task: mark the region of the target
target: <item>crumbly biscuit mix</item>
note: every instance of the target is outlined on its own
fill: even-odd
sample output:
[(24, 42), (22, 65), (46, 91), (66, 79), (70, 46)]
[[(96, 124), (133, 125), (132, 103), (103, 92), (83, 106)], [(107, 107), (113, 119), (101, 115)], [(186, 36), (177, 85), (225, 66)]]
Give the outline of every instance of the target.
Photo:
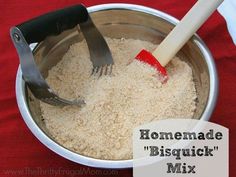
[(51, 135), (61, 144), (67, 148), (83, 155), (101, 159), (132, 159), (132, 134), (133, 128), (143, 124), (162, 119), (171, 118), (192, 118), (196, 107), (196, 100), (197, 96), (193, 80), (192, 71), (189, 65), (176, 57), (168, 64), (167, 69), (170, 78), (166, 84), (162, 84), (157, 78), (155, 69), (145, 64), (135, 60), (131, 64), (127, 65), (128, 60), (134, 58), (139, 51), (144, 48), (150, 51), (158, 47), (150, 42), (132, 39), (116, 39), (106, 38), (112, 53), (115, 63), (111, 76), (103, 76), (99, 78), (96, 76), (91, 76), (92, 65), (89, 59), (89, 52), (85, 41), (80, 42), (71, 46), (60, 62), (49, 71), (47, 81), (54, 90), (61, 96), (68, 99), (83, 98), (87, 104), (81, 108), (73, 106), (59, 107), (49, 105), (42, 102), (40, 104), (44, 121), (47, 128)]

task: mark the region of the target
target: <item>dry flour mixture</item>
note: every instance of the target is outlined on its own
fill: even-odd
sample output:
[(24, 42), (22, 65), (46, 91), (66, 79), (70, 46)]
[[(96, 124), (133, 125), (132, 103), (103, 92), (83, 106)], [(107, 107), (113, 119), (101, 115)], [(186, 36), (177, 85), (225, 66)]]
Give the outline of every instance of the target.
[(79, 98), (83, 98), (87, 104), (81, 108), (71, 106), (67, 106), (62, 108), (49, 105), (42, 102), (40, 104), (44, 121), (47, 128), (51, 135), (61, 144), (67, 148), (86, 156), (102, 159), (128, 159), (132, 158), (132, 134), (133, 128), (142, 124), (157, 120), (169, 118), (192, 118), (196, 107), (195, 101), (197, 97), (193, 80), (192, 71), (189, 65), (175, 57), (166, 68), (169, 74), (169, 79), (167, 83), (163, 84), (157, 79), (155, 69), (136, 60), (129, 65), (127, 65), (128, 60), (134, 58), (139, 51), (144, 48), (151, 51), (157, 46), (149, 42), (131, 39), (114, 39), (106, 38), (112, 52), (115, 63), (111, 76), (103, 76), (99, 78), (95, 76), (91, 76), (92, 65), (89, 59), (89, 54), (85, 40), (81, 42), (72, 45), (61, 61), (49, 71), (47, 81), (54, 90), (61, 96), (70, 99)]

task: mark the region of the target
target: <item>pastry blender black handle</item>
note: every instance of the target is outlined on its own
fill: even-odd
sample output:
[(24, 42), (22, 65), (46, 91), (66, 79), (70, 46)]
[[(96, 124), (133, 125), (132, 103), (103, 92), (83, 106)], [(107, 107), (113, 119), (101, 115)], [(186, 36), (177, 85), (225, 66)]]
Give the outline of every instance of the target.
[(56, 35), (57, 35), (64, 31), (68, 29), (74, 28), (77, 24), (87, 21), (88, 17), (88, 12), (85, 6), (81, 5), (77, 5), (69, 7), (63, 9), (48, 13), (23, 23), (16, 26), (22, 33), (26, 40), (28, 44), (43, 41), (47, 36)]

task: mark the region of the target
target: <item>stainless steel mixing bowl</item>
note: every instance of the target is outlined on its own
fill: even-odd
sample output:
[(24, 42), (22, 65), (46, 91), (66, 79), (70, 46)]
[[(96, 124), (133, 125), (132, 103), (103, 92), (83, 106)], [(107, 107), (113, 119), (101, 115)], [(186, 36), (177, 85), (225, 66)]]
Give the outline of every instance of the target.
[[(150, 41), (157, 44), (166, 36), (178, 21), (178, 20), (160, 11), (141, 6), (128, 4), (105, 4), (96, 6), (90, 7), (88, 9), (96, 25), (104, 35), (114, 38), (132, 38)], [(55, 141), (51, 137), (46, 128), (41, 118), (39, 103), (32, 95), (26, 87), (22, 77), (21, 70), (19, 66), (16, 79), (16, 94), (18, 106), (22, 116), (25, 122), (34, 135), (47, 147), (58, 154), (72, 161), (89, 166), (107, 168), (127, 168), (132, 167), (132, 160), (103, 160), (84, 156), (74, 152), (64, 147)], [(205, 120), (209, 120), (215, 106), (218, 90), (218, 84), (217, 75), (214, 62), (210, 52), (202, 40), (196, 35), (194, 35), (178, 54), (180, 58), (188, 63), (192, 68), (198, 97), (197, 104), (197, 109), (194, 118)], [(82, 34), (77, 32), (75, 28), (64, 32), (58, 36), (48, 37), (47, 39), (36, 46), (33, 51), (36, 61), (45, 78), (47, 75), (47, 71), (60, 60), (70, 45), (83, 39)]]

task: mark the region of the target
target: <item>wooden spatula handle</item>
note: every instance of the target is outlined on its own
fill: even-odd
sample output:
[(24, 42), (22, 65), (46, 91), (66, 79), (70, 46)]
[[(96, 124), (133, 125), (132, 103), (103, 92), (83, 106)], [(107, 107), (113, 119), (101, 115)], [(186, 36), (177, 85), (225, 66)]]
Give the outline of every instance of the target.
[(198, 1), (192, 8), (183, 18), (178, 24), (162, 42), (153, 53), (152, 53), (154, 57), (156, 57), (162, 66), (165, 66), (176, 54), (183, 46), (192, 36), (208, 18), (216, 9), (223, 1), (224, 0), (198, 0)]

